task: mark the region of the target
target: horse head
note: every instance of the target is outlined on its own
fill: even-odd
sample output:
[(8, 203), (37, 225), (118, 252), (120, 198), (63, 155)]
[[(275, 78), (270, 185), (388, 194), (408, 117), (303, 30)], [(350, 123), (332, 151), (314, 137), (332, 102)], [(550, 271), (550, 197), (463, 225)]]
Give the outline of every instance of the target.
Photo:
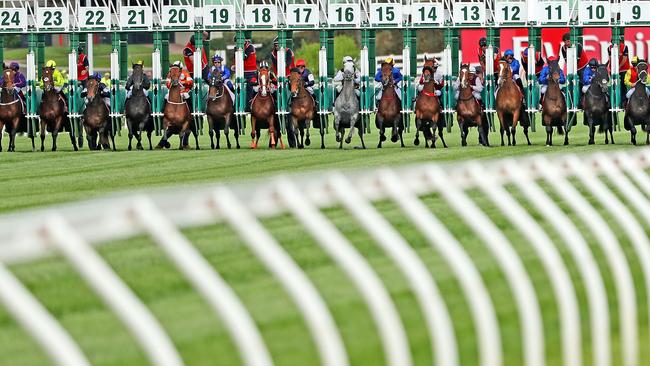
[(133, 88), (134, 90), (138, 90), (142, 89), (143, 77), (144, 74), (142, 66), (138, 64), (133, 66), (133, 72), (132, 76), (133, 84)]
[(297, 97), (304, 85), (304, 81), (301, 74), (298, 69), (292, 69), (289, 78), (290, 90), (292, 97)]
[(639, 82), (638, 83), (645, 85), (647, 81), (648, 69), (648, 64), (644, 62), (640, 62), (637, 66), (638, 74), (638, 78)]
[(258, 83), (260, 88), (260, 92), (263, 97), (266, 97), (269, 91), (270, 75), (269, 70), (267, 69), (260, 69), (258, 73), (259, 74), (258, 79)]
[(15, 71), (11, 69), (5, 69), (3, 73), (2, 82), (2, 88), (8, 90), (13, 90), (14, 86), (14, 83)]
[(89, 102), (92, 102), (96, 96), (98, 92), (99, 88), (99, 82), (97, 79), (93, 78), (89, 78), (86, 83), (87, 94), (87, 98)]
[(463, 88), (467, 88), (469, 85), (469, 64), (462, 64), (459, 71), (459, 77), (460, 87)]
[(433, 78), (433, 74), (434, 74), (433, 70), (431, 66), (426, 65), (425, 67), (424, 65), (422, 72), (423, 82), (426, 83), (430, 82)]
[(594, 77), (594, 81), (595, 79), (596, 83), (600, 88), (602, 93), (606, 93), (608, 89), (609, 85), (609, 74), (605, 65), (600, 65), (597, 70), (596, 74)]
[(394, 81), (393, 80), (392, 73), (393, 67), (390, 63), (384, 62), (381, 65), (382, 83), (384, 86), (384, 88), (386, 88), (393, 85)]
[(549, 70), (551, 77), (549, 80), (556, 84), (559, 84), (560, 76), (560, 68), (557, 60), (547, 62), (549, 63)]
[(499, 63), (499, 78), (498, 82), (500, 86), (505, 80), (509, 80), (512, 79), (512, 71), (509, 64), (505, 60), (501, 60)]
[(53, 87), (53, 68), (49, 67), (44, 67), (43, 70), (43, 75), (42, 79), (43, 83), (43, 88), (45, 92), (49, 91), (54, 88)]
[(170, 80), (170, 83), (172, 87), (179, 86), (180, 84), (181, 69), (177, 66), (171, 66), (168, 73), (167, 79)]

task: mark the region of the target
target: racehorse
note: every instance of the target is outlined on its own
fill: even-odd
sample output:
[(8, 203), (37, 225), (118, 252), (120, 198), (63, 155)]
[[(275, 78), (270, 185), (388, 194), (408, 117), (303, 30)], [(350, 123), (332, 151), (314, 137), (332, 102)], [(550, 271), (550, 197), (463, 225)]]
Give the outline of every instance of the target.
[[(44, 151), (44, 144), (46, 131), (52, 133), (52, 151), (57, 151), (57, 137), (59, 132), (64, 126), (64, 122), (67, 122), (67, 117), (65, 111), (64, 103), (61, 99), (60, 93), (55, 88), (53, 82), (53, 68), (44, 67), (42, 73), (43, 89), (44, 89), (39, 108), (40, 126), (41, 151)], [(69, 134), (74, 150), (79, 151), (72, 131), (71, 126), (68, 126)], [(34, 133), (31, 137), (33, 149), (34, 147)]]
[[(513, 79), (512, 71), (509, 65), (506, 61), (500, 61), (499, 66), (498, 90), (496, 96), (496, 110), (500, 122), (501, 146), (504, 146), (504, 132), (506, 133), (508, 141), (508, 146), (512, 145), (516, 145), (516, 140), (515, 136), (517, 124), (521, 115), (522, 100), (523, 96), (519, 88)], [(528, 134), (528, 125), (523, 124), (524, 132), (528, 145), (531, 145)], [(512, 143), (511, 140), (511, 133), (512, 135)]]
[(457, 119), (461, 132), (461, 142), (462, 146), (467, 146), (467, 136), (469, 131), (469, 127), (477, 127), (479, 134), (479, 143), (484, 146), (489, 146), (488, 135), (488, 125), (485, 120), (483, 122), (481, 107), (479, 102), (472, 93), (473, 91), (470, 81), (469, 64), (462, 64), (460, 70), (458, 79), (459, 81), (459, 94), (456, 107)]
[(281, 148), (284, 149), (284, 144), (281, 138), (281, 133), (276, 115), (276, 105), (271, 93), (271, 77), (268, 69), (260, 69), (258, 75), (259, 90), (257, 94), (253, 99), (251, 105), (251, 120), (252, 124), (251, 137), (252, 139), (251, 148), (256, 149), (258, 145), (262, 128), (268, 128), (270, 135), (270, 142), (269, 147), (276, 148), (276, 132), (277, 134), (277, 140), (280, 144)]
[[(82, 121), (88, 142), (89, 149), (94, 150), (99, 150), (103, 147), (106, 151), (110, 149), (109, 136), (113, 146), (113, 150), (116, 150), (115, 146), (114, 137), (112, 130), (112, 124), (110, 120), (109, 111), (99, 92), (99, 81), (94, 78), (90, 78), (86, 81), (87, 97), (87, 103), (82, 116)], [(99, 144), (96, 142), (99, 135)]]
[(599, 125), (599, 132), (605, 131), (605, 144), (609, 143), (607, 132), (611, 137), (612, 144), (614, 145), (612, 116), (609, 110), (610, 105), (607, 94), (609, 79), (609, 75), (606, 66), (600, 65), (597, 70), (588, 89), (584, 97), (584, 123), (589, 126), (589, 145), (594, 144), (595, 125)]
[[(557, 60), (548, 61), (549, 65), (550, 75), (548, 79), (548, 86), (542, 102), (542, 118), (543, 122), (546, 126), (547, 135), (546, 140), (546, 146), (552, 146), (552, 141), (553, 127), (558, 127), (558, 130), (566, 126), (567, 118), (567, 106), (565, 98), (560, 88), (559, 80), (560, 78), (560, 69)], [(568, 145), (568, 129), (565, 133), (564, 145)]]
[(181, 93), (182, 86), (180, 82), (181, 72), (180, 67), (171, 65), (167, 77), (170, 82), (170, 88), (168, 92), (168, 99), (166, 102), (163, 113), (163, 125), (165, 130), (162, 138), (157, 147), (158, 148), (169, 148), (170, 146), (168, 139), (172, 134), (178, 133), (180, 141), (179, 148), (180, 150), (189, 148), (189, 146), (183, 144), (185, 140), (185, 136), (191, 131), (195, 139), (196, 149), (199, 150), (198, 136), (196, 128), (193, 122), (189, 106), (183, 99)]
[(127, 122), (129, 143), (128, 150), (132, 150), (132, 139), (135, 135), (137, 142), (136, 149), (143, 150), (142, 141), (142, 132), (146, 130), (149, 143), (149, 149), (152, 150), (151, 136), (154, 128), (151, 105), (145, 93), (142, 85), (143, 79), (143, 69), (141, 65), (134, 65), (132, 77), (133, 83), (130, 97), (127, 101), (125, 107), (125, 114)]
[(436, 129), (444, 147), (447, 148), (443, 135), (443, 126), (440, 122), (441, 105), (439, 99), (435, 94), (435, 82), (433, 69), (429, 66), (423, 67), (423, 77), (424, 85), (423, 89), (418, 95), (415, 106), (416, 132), (414, 143), (417, 147), (419, 144), (419, 134), (421, 130), (425, 138), (425, 147), (429, 147), (429, 141), (431, 141), (431, 148), (436, 148), (436, 142), (435, 135)]
[(399, 137), (401, 147), (405, 147), (402, 134), (404, 127), (401, 111), (401, 103), (396, 92), (396, 86), (392, 76), (392, 64), (383, 62), (381, 66), (382, 82), (383, 89), (382, 94), (377, 111), (375, 123), (380, 132), (380, 139), (377, 147), (382, 148), (382, 142), (386, 140), (385, 131), (387, 127), (392, 127), (392, 132), (391, 141), (396, 143)]
[(15, 151), (15, 138), (22, 116), (22, 107), (20, 97), (16, 98), (14, 92), (14, 81), (15, 71), (10, 69), (5, 69), (3, 73), (2, 84), (0, 87), (0, 153), (2, 150), (2, 131), (5, 125), (10, 138), (8, 149), (9, 152)]
[[(315, 106), (315, 102), (313, 98), (305, 88), (304, 81), (298, 69), (293, 69), (289, 76), (289, 80), (291, 96), (291, 118), (296, 140), (298, 140), (298, 130), (300, 135), (300, 139), (297, 147), (300, 149), (310, 145), (310, 135), (309, 130), (311, 121), (315, 119), (316, 113)], [(305, 129), (306, 131), (306, 139), (305, 136)]]
[(363, 138), (363, 126), (359, 114), (360, 108), (358, 99), (355, 92), (355, 75), (352, 63), (345, 63), (343, 70), (343, 78), (341, 91), (334, 103), (334, 107), (333, 111), (334, 117), (334, 128), (336, 132), (336, 140), (339, 144), (339, 148), (342, 149), (343, 143), (343, 136), (345, 133), (345, 127), (350, 129), (348, 136), (345, 139), (346, 144), (350, 144), (355, 129), (357, 127), (363, 150), (365, 146)]
[(209, 134), (211, 141), (211, 149), (215, 148), (213, 137), (216, 132), (216, 148), (219, 149), (220, 145), (221, 130), (223, 130), (226, 138), (228, 150), (231, 146), (229, 135), (229, 130), (233, 126), (236, 143), (236, 147), (240, 149), (239, 138), (239, 130), (234, 114), (234, 106), (232, 97), (225, 84), (221, 74), (220, 70), (216, 69), (212, 73), (208, 82), (209, 88), (206, 107), (206, 111), (209, 127)]
[(638, 80), (634, 87), (634, 91), (628, 101), (625, 109), (624, 124), (624, 129), (631, 131), (631, 140), (632, 144), (636, 145), (636, 133), (637, 135), (636, 125), (642, 125), (647, 134), (646, 139), (646, 144), (650, 144), (650, 100), (648, 97), (646, 90), (646, 84), (648, 72), (648, 67), (647, 63), (640, 62), (637, 66), (638, 72)]

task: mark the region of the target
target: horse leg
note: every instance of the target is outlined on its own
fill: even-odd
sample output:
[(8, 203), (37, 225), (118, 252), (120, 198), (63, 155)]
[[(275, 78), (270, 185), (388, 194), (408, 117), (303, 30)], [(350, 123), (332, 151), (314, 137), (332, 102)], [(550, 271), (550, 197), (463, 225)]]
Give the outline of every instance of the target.
[(231, 115), (226, 115), (224, 118), (224, 134), (226, 138), (227, 146), (228, 149), (231, 149), (231, 144), (229, 136), (230, 125), (231, 121)]
[(211, 149), (215, 149), (214, 138), (214, 124), (213, 119), (209, 114), (208, 117), (209, 133), (211, 144), (210, 143)]
[(305, 123), (306, 135), (304, 143), (305, 146), (310, 146), (311, 143), (310, 138), (310, 134), (311, 120), (306, 120)]
[(147, 135), (149, 144), (149, 150), (153, 150), (151, 137), (152, 135), (152, 131), (147, 131)]
[(448, 147), (444, 139), (444, 134), (443, 136), (444, 130), (444, 129), (442, 125), (437, 125), (438, 133), (438, 135), (440, 138), (444, 148), (446, 148)]
[(611, 114), (608, 115), (608, 120), (609, 124), (608, 128), (611, 138), (611, 144), (615, 144), (613, 135), (614, 125), (613, 119)]
[(528, 129), (529, 131), (529, 126), (525, 126), (523, 127), (524, 131), (524, 134), (526, 138), (527, 142), (527, 143), (530, 147), (531, 143), (529, 138)]
[(595, 144), (594, 138), (595, 128), (592, 118), (588, 117), (587, 116), (588, 121), (589, 133), (589, 139), (588, 144), (591, 145)]
[(516, 132), (516, 125), (513, 125), (511, 128), (512, 142), (512, 146), (516, 146), (516, 140), (515, 136)]
[(115, 138), (115, 133), (113, 133), (112, 128), (107, 131), (109, 132), (107, 132), (110, 139), (111, 140), (112, 148), (113, 151), (116, 151)]
[(257, 144), (259, 140), (259, 131), (257, 131), (256, 121), (255, 117), (251, 115), (251, 141), (252, 139), (251, 145), (251, 149), (255, 149), (257, 148)]
[(395, 126), (394, 129), (397, 129), (399, 137), (401, 147), (404, 148), (405, 146), (403, 139), (403, 130), (402, 125), (403, 127), (402, 118), (402, 114), (400, 114), (399, 121)]
[(220, 149), (220, 141), (221, 133), (219, 129), (218, 128), (214, 131), (216, 135), (216, 149)]
[[(569, 145), (569, 141), (568, 137), (569, 131), (567, 127), (567, 131), (565, 133), (564, 146)], [(562, 120), (563, 120), (565, 125), (567, 124), (566, 114), (564, 114)]]
[[(414, 140), (414, 144), (415, 146), (419, 146), (420, 143), (419, 138), (419, 134), (421, 126), (421, 119), (416, 117), (416, 132)], [(428, 147), (428, 142), (427, 140), (427, 146), (425, 147)]]
[(279, 120), (275, 116), (273, 117), (274, 123), (275, 124), (277, 124), (277, 141), (279, 142), (280, 146), (280, 147), (283, 151), (285, 148), (285, 146), (282, 140), (282, 131), (279, 124)]
[(552, 146), (552, 140), (553, 130), (553, 126), (549, 124), (547, 124), (546, 127), (546, 134), (547, 132), (546, 141), (546, 145), (548, 146)]
[(200, 147), (198, 137), (198, 131), (197, 127), (192, 128), (191, 126), (190, 129), (190, 130), (194, 137), (195, 143), (195, 148), (196, 150), (200, 150)]
[(163, 132), (163, 134), (160, 141), (156, 147), (157, 149), (168, 148), (169, 146), (167, 141), (169, 134), (168, 136), (169, 131), (168, 128), (164, 128), (166, 129)]
[[(303, 126), (299, 126), (298, 129), (298, 131), (300, 136), (300, 140), (298, 144), (298, 148), (301, 149), (305, 148), (304, 147), (304, 135), (305, 131)], [(296, 139), (298, 139), (297, 136)]]
[(40, 135), (41, 145), (40, 149), (42, 153), (44, 151), (44, 147), (45, 135), (46, 126), (45, 122), (41, 122), (40, 127)]
[(650, 145), (650, 124), (649, 126), (647, 121), (645, 127), (647, 135), (646, 136), (646, 145)]
[(52, 136), (53, 144), (52, 149), (53, 153), (55, 151), (57, 151), (57, 143), (58, 131), (58, 127), (56, 127), (53, 129)]
[(465, 125), (464, 121), (460, 118), (458, 118), (458, 122), (460, 131), (461, 139), (461, 146), (467, 146)]
[(634, 145), (636, 145), (636, 137), (637, 131), (635, 126), (633, 124), (630, 130), (631, 136), (631, 143)]
[(505, 146), (504, 139), (504, 133), (506, 128), (506, 124), (505, 117), (503, 111), (499, 110), (498, 109), (497, 114), (500, 124), (500, 130), (501, 142), (501, 146)]
[(234, 134), (236, 141), (236, 148), (239, 149), (240, 149), (239, 136), (239, 129), (237, 126), (234, 130)]
[(517, 124), (520, 116), (520, 113), (521, 107), (513, 112), (512, 119), (512, 125), (511, 129), (512, 139), (512, 146), (516, 146), (516, 139), (515, 137)]
[[(350, 144), (355, 130), (356, 122), (358, 118), (358, 116), (351, 116), (350, 121), (350, 128), (348, 133), (348, 137), (345, 139), (345, 143), (348, 144)], [(361, 133), (363, 132), (361, 128), (359, 129), (359, 133)]]
[(133, 122), (127, 119), (128, 135), (128, 141), (129, 141), (127, 149), (130, 151), (132, 150), (132, 139), (135, 135), (133, 129)]
[(19, 118), (18, 118), (14, 121), (13, 126), (17, 126), (10, 130), (9, 137), (10, 135), (10, 142), (8, 151), (13, 152), (15, 152), (15, 139), (17, 131), (17, 127), (19, 124), (20, 123)]
[(359, 128), (358, 130), (358, 134), (362, 145), (362, 149), (366, 149), (365, 143), (363, 137), (363, 128)]

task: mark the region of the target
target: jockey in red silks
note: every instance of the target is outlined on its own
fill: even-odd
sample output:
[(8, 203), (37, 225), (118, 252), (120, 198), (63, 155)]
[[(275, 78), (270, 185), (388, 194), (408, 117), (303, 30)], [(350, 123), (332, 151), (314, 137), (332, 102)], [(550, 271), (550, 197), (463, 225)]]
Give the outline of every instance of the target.
[[(439, 97), (442, 95), (441, 91), (445, 84), (444, 79), (444, 75), (439, 69), (439, 62), (436, 58), (431, 58), (427, 55), (425, 55), (425, 64), (429, 59), (433, 59), (433, 64), (430, 68), (434, 82), (435, 91), (435, 95)], [(417, 88), (418, 92), (422, 92), (424, 85), (424, 75), (421, 75)]]

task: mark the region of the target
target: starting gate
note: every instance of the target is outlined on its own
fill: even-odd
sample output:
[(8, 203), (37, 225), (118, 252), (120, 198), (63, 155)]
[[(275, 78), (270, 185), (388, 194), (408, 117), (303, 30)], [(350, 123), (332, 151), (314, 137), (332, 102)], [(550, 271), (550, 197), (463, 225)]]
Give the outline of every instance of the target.
[[(612, 44), (618, 46), (624, 27), (647, 25), (650, 18), (650, 0), (343, 0), (36, 0), (32, 1), (0, 0), (0, 20), (4, 34), (28, 34), (27, 71), (27, 110), (31, 129), (36, 129), (39, 73), (45, 61), (45, 34), (69, 34), (69, 76), (67, 90), (74, 133), (80, 132), (79, 115), (83, 104), (78, 96), (80, 88), (76, 73), (77, 46), (85, 44), (92, 70), (92, 42), (88, 42), (93, 33), (110, 33), (112, 37), (111, 70), (112, 80), (112, 103), (111, 116), (116, 128), (122, 125), (125, 81), (130, 67), (128, 60), (127, 34), (133, 32), (152, 32), (154, 39), (152, 58), (153, 89), (150, 94), (157, 131), (161, 128), (162, 107), (166, 90), (164, 79), (169, 66), (169, 33), (179, 31), (194, 32), (196, 50), (193, 61), (195, 65), (201, 65), (202, 52), (209, 52), (202, 31), (235, 31), (236, 54), (235, 61), (236, 114), (240, 130), (244, 129), (246, 121), (246, 87), (243, 70), (243, 43), (255, 31), (278, 32), (279, 54), (279, 96), (277, 104), (281, 122), (286, 123), (289, 105), (283, 54), (293, 46), (293, 31), (318, 31), (320, 40), (318, 86), (315, 90), (319, 106), (319, 126), (326, 129), (335, 94), (332, 82), (337, 61), (334, 57), (334, 32), (339, 29), (358, 30), (361, 34), (360, 53), (356, 57), (361, 73), (361, 112), (365, 130), (369, 132), (371, 116), (375, 109), (375, 32), (380, 29), (396, 29), (403, 33), (404, 80), (402, 84), (402, 109), (408, 127), (418, 72), (416, 34), (421, 29), (444, 29), (444, 48), (442, 60), (445, 82), (442, 100), (443, 111), (448, 127), (452, 126), (455, 103), (453, 84), (458, 73), (461, 57), (459, 49), (461, 29), (486, 29), (488, 60), (500, 46), (500, 29), (511, 27), (528, 28), (528, 69), (524, 72), (527, 111), (533, 125), (539, 106), (539, 88), (535, 72), (535, 57), (541, 50), (541, 29), (545, 27), (569, 27), (573, 47), (568, 49), (566, 60), (569, 122), (567, 128), (575, 124), (579, 109), (581, 70), (577, 69), (575, 45), (582, 42), (582, 27), (607, 27), (612, 29)], [(614, 118), (622, 110), (617, 46), (612, 47), (610, 68), (612, 72), (611, 93), (611, 108)], [(198, 129), (202, 129), (205, 91), (200, 66), (194, 69), (195, 86), (192, 91), (194, 119)], [(489, 122), (493, 125), (494, 99), (497, 84), (491, 62), (486, 62), (484, 99)], [(0, 35), (0, 58), (4, 58), (2, 51), (3, 41)]]

